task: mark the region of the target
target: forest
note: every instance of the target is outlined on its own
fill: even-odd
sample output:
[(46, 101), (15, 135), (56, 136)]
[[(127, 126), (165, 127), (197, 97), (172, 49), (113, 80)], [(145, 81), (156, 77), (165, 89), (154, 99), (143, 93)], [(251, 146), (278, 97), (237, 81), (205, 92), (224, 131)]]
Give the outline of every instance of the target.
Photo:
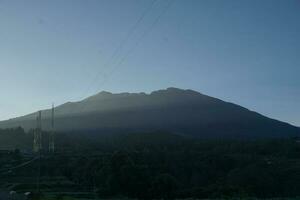
[[(41, 159), (41, 177), (47, 177), (62, 176), (72, 183), (73, 190), (92, 191), (98, 198), (123, 198), (154, 199), (216, 198), (245, 198), (249, 197), (264, 198), (285, 197), (294, 198), (300, 196), (300, 143), (298, 138), (243, 140), (224, 139), (203, 139), (189, 138), (166, 132), (157, 132), (118, 134), (109, 135), (93, 133), (89, 134), (77, 133), (57, 133), (56, 137), (58, 144), (56, 153), (49, 155), (45, 152)], [(12, 177), (35, 176), (37, 163), (15, 170), (13, 175), (6, 176), (6, 179)], [(22, 128), (0, 131), (0, 137), (4, 137), (6, 132), (14, 132), (14, 137), (31, 138), (30, 132), (26, 134)], [(22, 150), (18, 151), (14, 150), (14, 158), (19, 160), (23, 156)], [(49, 187), (46, 183), (42, 188)]]

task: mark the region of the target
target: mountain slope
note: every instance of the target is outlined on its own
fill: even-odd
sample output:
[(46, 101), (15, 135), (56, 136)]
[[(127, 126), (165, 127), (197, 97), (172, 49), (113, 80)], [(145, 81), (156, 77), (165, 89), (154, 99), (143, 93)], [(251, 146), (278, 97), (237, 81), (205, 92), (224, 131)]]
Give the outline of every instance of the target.
[[(295, 136), (300, 134), (299, 128), (293, 126), (276, 120), (271, 119), (237, 105), (204, 95), (195, 91), (189, 90), (183, 90), (175, 88), (169, 88), (165, 90), (154, 91), (150, 94), (140, 93), (128, 93), (114, 94), (107, 92), (102, 92), (78, 102), (70, 102), (59, 106), (55, 109), (56, 113), (56, 129), (60, 131), (79, 131), (118, 132), (145, 131), (165, 130), (176, 133), (204, 137), (272, 137)], [(21, 117), (1, 122), (0, 123), (0, 128), (21, 126), (26, 129), (34, 128), (36, 113)], [(49, 129), (50, 123), (50, 109), (43, 111), (43, 129)]]

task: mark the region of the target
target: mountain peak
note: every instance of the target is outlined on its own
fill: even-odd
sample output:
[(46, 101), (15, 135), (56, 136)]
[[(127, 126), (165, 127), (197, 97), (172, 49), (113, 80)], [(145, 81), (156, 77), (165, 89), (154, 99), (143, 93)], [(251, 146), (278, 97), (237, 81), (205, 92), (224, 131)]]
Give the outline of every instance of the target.
[(188, 89), (182, 89), (174, 87), (169, 87), (165, 89), (156, 90), (148, 94), (143, 92), (135, 93), (124, 92), (120, 93), (113, 93), (105, 91), (102, 91), (92, 96), (88, 97), (83, 100), (85, 102), (99, 101), (111, 99), (115, 99), (133, 97), (131, 98), (146, 96), (161, 96), (169, 97), (167, 96), (178, 97), (185, 97), (189, 96), (191, 97), (195, 96), (207, 98), (208, 96), (202, 94), (196, 91)]
[(96, 101), (98, 100), (110, 98), (113, 94), (109, 92), (105, 91), (102, 91), (98, 93), (89, 97), (86, 98), (82, 101)]
[[(282, 137), (295, 136), (299, 135), (300, 129), (285, 123), (265, 117), (235, 104), (225, 102), (219, 99), (202, 94), (196, 91), (169, 87), (170, 88), (154, 91), (150, 94), (142, 93), (118, 93), (114, 94), (106, 91), (99, 92), (99, 93), (76, 103), (68, 103), (56, 108), (55, 112), (57, 116), (57, 123), (56, 129), (60, 131), (78, 130), (79, 131), (96, 130), (100, 132), (107, 131), (115, 132), (122, 131), (139, 131), (162, 130), (182, 134), (204, 137)], [(29, 115), (13, 120), (0, 122), (0, 127), (12, 127), (21, 126), (27, 130), (36, 127), (35, 115)], [(44, 124), (45, 130), (50, 127), (50, 121), (51, 111), (46, 109), (43, 113)]]
[(110, 93), (112, 92), (102, 91), (97, 94), (98, 95), (104, 95), (102, 96), (107, 95), (112, 95), (112, 93)]
[(170, 93), (168, 94), (173, 93), (184, 93), (186, 90), (173, 87), (170, 87), (166, 89), (157, 90), (150, 93), (151, 95), (154, 94), (163, 94)]
[(168, 87), (170, 88), (154, 91), (149, 94), (152, 95), (165, 95), (170, 96), (168, 95), (174, 96), (172, 95), (179, 96), (199, 96), (203, 97), (207, 96), (202, 94), (202, 93), (192, 90), (188, 89), (182, 89), (174, 87)]
[(117, 93), (113, 93), (105, 91), (102, 91), (83, 100), (84, 101), (90, 101), (101, 100), (114, 97), (119, 97), (138, 96), (152, 95), (161, 94), (184, 94), (188, 93), (201, 94), (201, 93), (191, 90), (187, 90), (174, 87), (168, 87), (168, 88), (154, 91), (149, 94), (143, 93), (145, 92), (133, 93), (125, 92)]

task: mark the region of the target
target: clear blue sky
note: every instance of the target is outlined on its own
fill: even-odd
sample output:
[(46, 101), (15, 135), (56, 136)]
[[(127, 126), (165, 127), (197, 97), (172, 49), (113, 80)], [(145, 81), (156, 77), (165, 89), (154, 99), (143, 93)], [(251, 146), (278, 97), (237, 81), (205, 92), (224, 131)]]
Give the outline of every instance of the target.
[[(156, 0), (153, 5), (151, 0), (4, 0), (0, 0), (0, 119), (6, 119), (29, 113), (50, 106), (52, 102), (59, 104), (69, 101), (76, 101), (91, 94), (104, 90), (115, 92), (145, 92), (168, 87), (190, 88), (227, 101), (233, 102), (271, 117), (300, 126), (300, 0), (175, 0), (167, 10), (168, 0)], [(134, 26), (146, 10), (148, 11), (142, 21)], [(111, 59), (117, 48), (117, 55)], [(130, 37), (126, 39), (131, 29)]]

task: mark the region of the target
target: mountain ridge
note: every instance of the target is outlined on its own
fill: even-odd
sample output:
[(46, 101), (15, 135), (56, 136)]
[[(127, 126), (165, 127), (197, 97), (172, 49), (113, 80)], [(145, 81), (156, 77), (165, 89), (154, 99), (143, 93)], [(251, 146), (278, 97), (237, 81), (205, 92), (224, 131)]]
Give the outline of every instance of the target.
[[(193, 90), (187, 89), (185, 90), (171, 87), (166, 89), (154, 91), (150, 93), (119, 93), (115, 94), (105, 91), (103, 91), (77, 102), (70, 102), (60, 105), (55, 108), (56, 118), (56, 127), (58, 131), (71, 131), (98, 130), (99, 132), (108, 131), (116, 132), (125, 131), (141, 131), (164, 130), (187, 135), (211, 137), (253, 137), (274, 137), (297, 136), (300, 134), (300, 129), (287, 123), (267, 117), (241, 106), (212, 97), (206, 95)], [(31, 114), (0, 122), (0, 127), (5, 128), (17, 126), (21, 126), (27, 130), (35, 127), (35, 112)], [(43, 110), (43, 126), (46, 130), (50, 128), (50, 109)]]

